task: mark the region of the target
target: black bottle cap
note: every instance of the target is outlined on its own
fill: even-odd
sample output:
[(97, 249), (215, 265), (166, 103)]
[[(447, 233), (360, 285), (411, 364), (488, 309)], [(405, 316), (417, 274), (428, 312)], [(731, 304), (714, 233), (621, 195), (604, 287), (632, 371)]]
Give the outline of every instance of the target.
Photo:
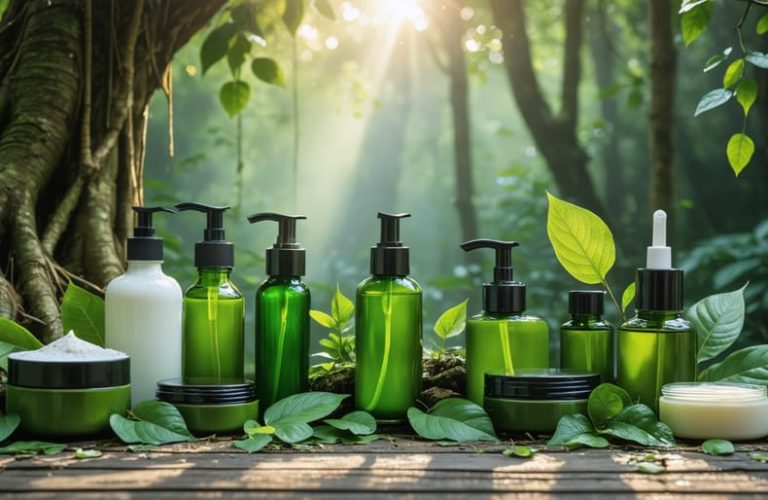
[(200, 268), (223, 268), (232, 269), (234, 265), (234, 244), (225, 240), (225, 233), (223, 225), (223, 213), (231, 207), (227, 206), (212, 206), (194, 202), (187, 202), (174, 205), (179, 211), (194, 210), (207, 214), (207, 223), (204, 233), (204, 240), (195, 244), (195, 267)]
[(302, 215), (287, 215), (275, 213), (258, 213), (246, 217), (251, 224), (267, 220), (279, 222), (277, 241), (274, 245), (266, 250), (266, 273), (271, 276), (305, 276), (305, 250), (296, 240), (296, 221), (307, 219)]
[(59, 362), (16, 359), (12, 353), (8, 358), (8, 384), (20, 387), (48, 389), (80, 389), (123, 386), (130, 384), (130, 360), (127, 355), (113, 360), (103, 361), (82, 362), (64, 361)]
[(504, 241), (489, 239), (476, 239), (462, 243), (461, 248), (467, 251), (483, 248), (490, 248), (495, 250), (496, 256), (493, 281), (483, 283), (483, 310), (489, 313), (511, 314), (524, 312), (526, 305), (526, 286), (524, 282), (514, 281), (511, 254), (513, 248), (520, 245), (515, 241)]
[(407, 213), (392, 214), (379, 212), (378, 217), (381, 221), (381, 233), (380, 242), (375, 246), (371, 248), (371, 255), (370, 266), (371, 274), (375, 276), (407, 276), (409, 273), (409, 248), (400, 241), (399, 232), (400, 219), (412, 216)]
[(600, 375), (593, 373), (563, 371), (556, 369), (517, 371), (515, 375), (489, 373), (485, 373), (484, 388), (485, 396), (489, 398), (502, 398), (532, 400), (559, 400), (588, 399), (590, 392), (600, 384)]
[(683, 269), (657, 269), (639, 268), (637, 274), (636, 310), (682, 311), (683, 307)]
[(570, 314), (574, 315), (578, 314), (583, 315), (602, 315), (604, 310), (604, 298), (605, 292), (600, 290), (576, 290), (568, 292), (569, 304), (568, 310)]
[(177, 209), (166, 207), (149, 207), (133, 206), (134, 214), (134, 225), (133, 236), (127, 239), (126, 254), (127, 261), (159, 261), (163, 260), (163, 242), (162, 238), (156, 237), (153, 225), (153, 214), (159, 212), (176, 213)]

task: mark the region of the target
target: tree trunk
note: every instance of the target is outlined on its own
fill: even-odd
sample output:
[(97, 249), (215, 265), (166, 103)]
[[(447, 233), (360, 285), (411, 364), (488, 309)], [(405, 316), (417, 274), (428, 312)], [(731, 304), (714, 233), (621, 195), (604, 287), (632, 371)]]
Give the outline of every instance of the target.
[(672, 0), (654, 0), (648, 3), (651, 50), (650, 77), (651, 87), (650, 122), (651, 177), (650, 188), (650, 201), (652, 210), (662, 209), (666, 211), (670, 221), (670, 227), (674, 227), (674, 156), (674, 119), (676, 56), (674, 44), (673, 5)]
[(604, 218), (609, 218), (602, 202), (597, 194), (587, 168), (588, 156), (578, 141), (576, 128), (578, 123), (578, 88), (581, 77), (580, 51), (582, 44), (582, 24), (584, 0), (565, 0), (564, 5), (564, 16), (566, 32), (564, 52), (561, 113), (555, 114), (550, 108), (540, 87), (533, 67), (525, 16), (524, 0), (489, 0), (496, 24), (503, 32), (503, 51), (505, 65), (515, 101), (538, 149), (544, 158), (562, 196), (596, 212)]
[(123, 271), (122, 250), (130, 223), (131, 205), (141, 204), (144, 137), (149, 101), (174, 53), (210, 20), (225, 0), (191, 0), (183, 2), (148, 0), (77, 1), (73, 0), (43, 1), (11, 0), (0, 24), (0, 46), (7, 48), (0, 61), (0, 270), (0, 316), (34, 318), (33, 330), (47, 343), (62, 334), (58, 302), (67, 280), (79, 280), (99, 289)]

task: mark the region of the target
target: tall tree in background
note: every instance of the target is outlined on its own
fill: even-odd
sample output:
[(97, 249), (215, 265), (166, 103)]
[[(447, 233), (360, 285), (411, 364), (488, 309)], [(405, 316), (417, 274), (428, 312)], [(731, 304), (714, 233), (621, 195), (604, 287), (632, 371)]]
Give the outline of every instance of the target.
[(594, 210), (605, 218), (610, 219), (596, 190), (587, 169), (589, 158), (578, 139), (577, 132), (579, 103), (578, 90), (581, 77), (581, 51), (583, 35), (584, 0), (565, 0), (563, 17), (566, 33), (564, 47), (563, 74), (561, 89), (561, 108), (559, 113), (553, 111), (543, 93), (534, 70), (526, 20), (524, 0), (489, 0), (496, 24), (503, 32), (503, 47), (504, 61), (514, 98), (524, 120), (562, 195), (570, 200)]
[(77, 275), (100, 287), (122, 272), (121, 250), (131, 225), (131, 205), (141, 202), (144, 144), (149, 100), (156, 89), (169, 86), (167, 69), (174, 53), (211, 19), (225, 0), (162, 1), (158, 0), (55, 0), (12, 0), (0, 21), (0, 152), (0, 315), (11, 318), (20, 314), (35, 318), (44, 342), (62, 335), (57, 298), (67, 280)]

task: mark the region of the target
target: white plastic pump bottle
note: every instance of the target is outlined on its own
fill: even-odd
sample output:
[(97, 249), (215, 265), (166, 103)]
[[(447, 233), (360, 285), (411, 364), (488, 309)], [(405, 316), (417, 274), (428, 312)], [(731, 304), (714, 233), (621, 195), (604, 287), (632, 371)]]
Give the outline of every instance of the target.
[(133, 406), (142, 401), (154, 399), (158, 380), (181, 377), (182, 299), (182, 291), (177, 281), (163, 273), (161, 265), (163, 260), (163, 239), (156, 236), (152, 223), (152, 214), (161, 211), (175, 213), (174, 209), (162, 207), (133, 207), (136, 214), (136, 222), (133, 235), (127, 242), (127, 272), (108, 283), (105, 296), (105, 339), (107, 347), (127, 353), (130, 357), (130, 368)]

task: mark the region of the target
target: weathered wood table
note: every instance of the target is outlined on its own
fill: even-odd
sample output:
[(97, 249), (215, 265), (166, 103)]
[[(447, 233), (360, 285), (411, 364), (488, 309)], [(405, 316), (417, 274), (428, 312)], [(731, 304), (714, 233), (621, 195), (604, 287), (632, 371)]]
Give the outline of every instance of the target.
[[(752, 459), (750, 454), (768, 449), (768, 443), (742, 445), (734, 456), (711, 457), (698, 452), (694, 446), (654, 452), (638, 448), (615, 448), (607, 450), (542, 450), (529, 460), (500, 454), (509, 444), (474, 443), (457, 446), (442, 446), (402, 436), (364, 446), (316, 446), (303, 450), (266, 451), (250, 455), (233, 448), (228, 441), (204, 442), (167, 446), (146, 452), (132, 453), (121, 447), (105, 446), (102, 458), (75, 461), (71, 449), (54, 456), (22, 457), (0, 456), (0, 495), (61, 496), (63, 492), (78, 498), (140, 496), (155, 498), (166, 497), (214, 496), (221, 493), (238, 496), (265, 497), (318, 495), (331, 498), (381, 496), (459, 496), (468, 494), (544, 496), (561, 494), (627, 496), (731, 495), (768, 496), (768, 465)], [(654, 460), (666, 468), (660, 475), (637, 472), (637, 462)]]

